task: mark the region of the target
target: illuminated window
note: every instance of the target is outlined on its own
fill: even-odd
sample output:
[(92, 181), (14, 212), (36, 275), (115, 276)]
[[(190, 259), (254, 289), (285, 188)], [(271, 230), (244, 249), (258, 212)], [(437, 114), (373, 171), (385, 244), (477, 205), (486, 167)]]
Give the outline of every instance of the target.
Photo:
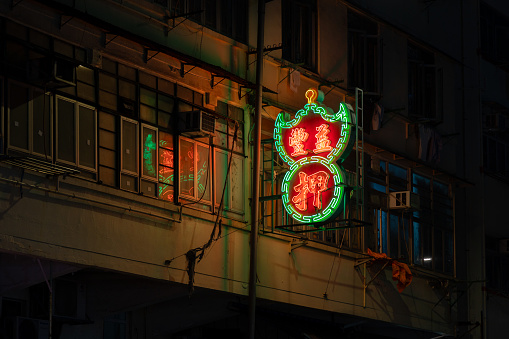
[(282, 31), (283, 49), (282, 54), (283, 58), (293, 63), (299, 64), (303, 64), (302, 66), (311, 70), (315, 70), (317, 65), (317, 17), (316, 0), (282, 0)]
[(158, 158), (159, 166), (158, 171), (159, 189), (158, 194), (159, 198), (170, 201), (174, 202), (174, 158), (173, 135), (165, 132), (159, 131)]
[(450, 197), (449, 186), (414, 173), (412, 176), (412, 192), (419, 195), (419, 206), (412, 214), (413, 256), (413, 263), (442, 273), (453, 274), (454, 266), (454, 250), (453, 211), (452, 200)]
[(350, 10), (348, 12), (348, 87), (353, 88), (358, 87), (364, 90), (365, 93), (375, 93), (379, 91), (379, 70), (378, 25), (374, 22)]
[[(410, 183), (407, 169), (395, 165), (381, 160), (371, 159), (371, 166), (367, 173), (367, 187), (368, 205), (376, 232), (376, 245), (368, 245), (375, 243), (367, 234), (368, 247), (378, 248), (377, 250), (401, 261), (424, 267), (431, 270), (447, 274), (453, 274), (454, 257), (453, 236), (453, 208), (448, 185), (412, 172)], [(409, 191), (419, 197), (410, 204), (411, 208), (387, 208), (391, 205), (388, 199), (394, 199), (394, 194), (391, 198), (390, 193)]]
[(210, 204), (211, 200), (212, 183), (210, 163), (211, 163), (211, 156), (209, 150), (209, 146), (193, 140), (181, 137), (179, 145), (179, 194), (182, 198), (187, 199), (195, 200), (206, 204)]

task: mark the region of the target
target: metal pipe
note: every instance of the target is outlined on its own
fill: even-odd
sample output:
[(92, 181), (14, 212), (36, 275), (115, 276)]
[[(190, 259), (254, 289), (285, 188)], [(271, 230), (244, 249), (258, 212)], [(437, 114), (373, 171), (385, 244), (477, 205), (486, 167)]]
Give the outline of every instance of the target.
[(256, 83), (256, 98), (255, 115), (254, 119), (255, 123), (255, 131), (253, 151), (252, 197), (251, 202), (252, 206), (251, 215), (250, 254), (249, 294), (249, 339), (255, 339), (256, 298), (257, 264), (258, 221), (259, 209), (260, 156), (261, 142), (261, 121), (262, 99), (263, 62), (264, 34), (265, 0), (258, 0), (258, 21), (257, 44)]
[(98, 204), (98, 205), (111, 207), (147, 215), (169, 221), (173, 222), (182, 223), (181, 215), (182, 215), (180, 210), (180, 220), (171, 218), (134, 208), (130, 206), (124, 206), (111, 203), (107, 202), (100, 201), (93, 199), (82, 197), (72, 194), (64, 193), (60, 191), (50, 189), (43, 187), (14, 180), (4, 178), (0, 178), (0, 181), (22, 186), (26, 186), (32, 188), (55, 194), (92, 203)]

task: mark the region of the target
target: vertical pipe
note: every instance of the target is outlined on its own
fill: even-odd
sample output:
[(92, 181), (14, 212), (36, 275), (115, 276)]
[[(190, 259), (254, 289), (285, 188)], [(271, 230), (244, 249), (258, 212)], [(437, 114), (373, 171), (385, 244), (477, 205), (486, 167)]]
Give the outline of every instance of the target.
[(255, 322), (256, 300), (256, 283), (257, 251), (258, 229), (259, 201), (259, 185), (261, 137), (261, 120), (262, 98), (263, 57), (264, 41), (264, 28), (265, 6), (265, 0), (258, 0), (258, 21), (257, 44), (256, 81), (256, 94), (255, 117), (254, 116), (255, 128), (253, 155), (252, 195), (251, 204), (252, 204), (251, 217), (250, 252), (249, 294), (249, 339), (255, 339)]

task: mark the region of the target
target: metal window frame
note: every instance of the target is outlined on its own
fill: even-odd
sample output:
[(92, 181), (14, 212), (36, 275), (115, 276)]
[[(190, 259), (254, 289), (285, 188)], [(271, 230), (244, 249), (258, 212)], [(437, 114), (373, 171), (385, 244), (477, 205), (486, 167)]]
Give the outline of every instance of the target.
[[(159, 139), (158, 128), (157, 128), (145, 123), (140, 123), (139, 144), (139, 154), (140, 164), (139, 169), (140, 177), (145, 180), (158, 183), (158, 171), (159, 161), (158, 157), (159, 145)], [(143, 133), (145, 128), (151, 130), (155, 132), (155, 141), (156, 146), (154, 164), (155, 162), (155, 176), (153, 177), (144, 174), (143, 157), (144, 148), (143, 141)]]
[[(127, 174), (127, 175), (139, 177), (139, 147), (140, 149), (139, 142), (139, 122), (135, 120), (122, 116), (121, 115), (120, 126), (120, 173), (118, 174)], [(135, 144), (136, 149), (134, 151), (136, 158), (135, 162), (136, 164), (136, 172), (131, 171), (124, 168), (124, 139), (123, 124), (126, 122), (132, 123), (136, 125), (135, 132), (135, 138), (136, 146)]]
[[(214, 167), (215, 162), (214, 158), (211, 154), (213, 148), (208, 144), (203, 143), (183, 136), (179, 136), (178, 153), (180, 157), (181, 151), (180, 147), (182, 145), (181, 141), (183, 140), (189, 142), (193, 145), (193, 192), (194, 192), (193, 196), (184, 195), (180, 192), (181, 186), (180, 184), (178, 188), (179, 189), (178, 196), (179, 198), (186, 199), (194, 201), (198, 201), (202, 202), (207, 205), (213, 205), (213, 197), (215, 193), (214, 187), (212, 183), (212, 170)], [(198, 145), (202, 146), (207, 148), (210, 161), (207, 169), (209, 177), (209, 181), (208, 185), (210, 188), (210, 197), (208, 201), (204, 198), (200, 200), (200, 194), (198, 194), (198, 181), (196, 180), (197, 176), (197, 149)], [(178, 166), (178, 173), (180, 173), (181, 165), (181, 161), (179, 161)], [(212, 168), (210, 167), (212, 162)], [(180, 174), (179, 179), (180, 181)]]
[[(76, 137), (77, 159), (77, 163), (78, 167), (97, 173), (98, 165), (98, 126), (97, 109), (94, 107), (83, 103), (78, 101), (75, 102), (76, 122)], [(91, 167), (85, 166), (80, 164), (80, 155), (79, 157), (80, 151), (79, 146), (80, 136), (80, 132), (79, 123), (80, 113), (79, 108), (82, 107), (90, 109), (93, 111), (94, 125), (94, 141), (95, 145), (94, 150), (94, 161), (95, 167)]]

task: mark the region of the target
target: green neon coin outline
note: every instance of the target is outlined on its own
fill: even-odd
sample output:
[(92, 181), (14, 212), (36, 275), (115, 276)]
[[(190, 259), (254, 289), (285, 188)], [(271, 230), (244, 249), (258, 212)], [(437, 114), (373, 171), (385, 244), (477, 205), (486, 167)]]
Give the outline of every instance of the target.
[[(337, 165), (335, 162), (329, 163), (322, 157), (316, 156), (312, 156), (309, 158), (304, 158), (297, 161), (291, 166), (289, 171), (285, 174), (281, 188), (283, 205), (290, 216), (296, 220), (305, 223), (311, 223), (322, 222), (328, 219), (337, 213), (341, 212), (341, 203), (343, 200), (345, 192), (344, 185), (345, 185), (344, 180), (346, 176), (342, 166)], [(309, 216), (304, 216), (296, 210), (289, 201), (289, 184), (296, 174), (303, 166), (312, 163), (319, 163), (328, 168), (332, 175), (334, 182), (334, 192), (333, 197), (329, 204), (319, 212)]]
[(296, 161), (287, 154), (283, 145), (282, 134), (283, 129), (289, 129), (295, 127), (302, 121), (303, 117), (311, 113), (320, 115), (325, 121), (333, 123), (338, 122), (342, 122), (341, 135), (337, 143), (334, 147), (334, 150), (329, 153), (327, 157), (320, 157), (330, 163), (332, 163), (341, 157), (345, 158), (349, 153), (352, 147), (352, 136), (353, 132), (351, 127), (352, 123), (349, 110), (347, 106), (344, 102), (341, 102), (338, 112), (333, 114), (329, 114), (324, 107), (315, 103), (307, 104), (295, 114), (295, 118), (290, 121), (284, 122), (283, 113), (278, 114), (275, 124), (275, 127), (273, 136), (276, 149), (282, 159), (291, 167)]

